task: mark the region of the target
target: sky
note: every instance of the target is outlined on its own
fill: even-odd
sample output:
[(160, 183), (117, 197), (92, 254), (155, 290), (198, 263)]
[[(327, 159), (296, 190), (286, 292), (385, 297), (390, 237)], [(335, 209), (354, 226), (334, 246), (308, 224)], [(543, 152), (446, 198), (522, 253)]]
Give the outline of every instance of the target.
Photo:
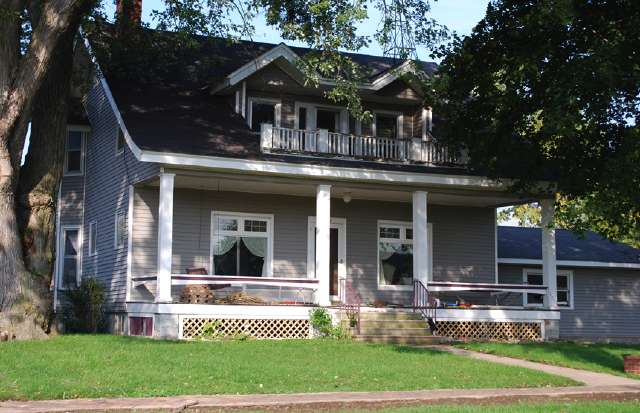
[[(489, 0), (439, 0), (432, 3), (432, 16), (435, 20), (461, 35), (469, 34), (477, 22), (483, 18)], [(272, 43), (280, 43), (282, 39), (276, 30), (266, 24), (264, 16), (258, 16), (254, 22), (255, 28), (255, 33), (252, 40)], [(143, 21), (155, 28), (155, 23), (151, 17), (152, 10), (163, 8), (164, 0), (143, 0)], [(361, 25), (359, 29), (361, 35), (369, 35), (374, 33), (379, 22), (379, 14), (370, 8), (369, 13), (369, 19)], [(376, 44), (371, 44), (368, 48), (362, 49), (360, 53), (382, 55), (382, 49)], [(115, 11), (115, 4), (107, 1), (106, 10), (108, 16), (113, 18)], [(428, 55), (425, 50), (418, 50), (419, 59), (428, 60)], [(292, 45), (301, 45), (296, 43), (287, 42)]]

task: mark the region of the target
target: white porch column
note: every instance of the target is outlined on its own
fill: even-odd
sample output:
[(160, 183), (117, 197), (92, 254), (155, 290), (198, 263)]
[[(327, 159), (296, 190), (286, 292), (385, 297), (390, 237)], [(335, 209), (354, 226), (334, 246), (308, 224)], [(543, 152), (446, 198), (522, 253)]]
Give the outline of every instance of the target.
[(167, 173), (162, 172), (160, 176), (159, 203), (158, 236), (157, 263), (157, 279), (156, 302), (172, 302), (171, 291), (172, 250), (173, 209), (174, 183), (175, 174)]
[(423, 191), (417, 191), (413, 193), (412, 200), (413, 219), (412, 223), (413, 233), (413, 274), (414, 280), (419, 280), (423, 282), (426, 287), (429, 275), (428, 266), (428, 235), (427, 212), (427, 192)]
[(319, 281), (318, 289), (316, 295), (316, 302), (320, 305), (330, 305), (330, 262), (330, 224), (331, 220), (330, 203), (330, 197), (331, 185), (318, 185), (316, 197), (316, 234), (315, 267), (316, 277)]
[(556, 251), (555, 228), (553, 227), (554, 211), (554, 199), (545, 199), (540, 201), (541, 206), (542, 244), (543, 283), (548, 286), (547, 293), (544, 298), (544, 304), (546, 308), (557, 309), (557, 274)]

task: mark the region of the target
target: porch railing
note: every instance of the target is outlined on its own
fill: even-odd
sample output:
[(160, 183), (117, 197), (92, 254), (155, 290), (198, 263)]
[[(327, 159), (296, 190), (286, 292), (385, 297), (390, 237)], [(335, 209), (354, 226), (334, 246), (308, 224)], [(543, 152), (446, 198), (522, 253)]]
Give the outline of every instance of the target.
[(349, 279), (343, 278), (340, 279), (339, 292), (340, 306), (342, 311), (346, 314), (348, 322), (352, 328), (354, 326), (350, 323), (355, 323), (356, 334), (359, 334), (361, 321), (360, 318), (361, 298), (358, 292), (353, 285), (353, 281)]
[(423, 282), (419, 280), (414, 280), (413, 291), (413, 310), (419, 312), (423, 319), (426, 320), (432, 333), (437, 332), (437, 300), (429, 294), (429, 291)]
[(357, 159), (383, 160), (387, 161), (410, 162), (438, 165), (464, 165), (463, 157), (451, 152), (445, 147), (437, 143), (435, 139), (430, 136), (425, 140), (418, 138), (392, 138), (372, 136), (365, 136), (327, 131), (323, 129), (313, 130), (306, 130), (278, 127), (267, 124), (261, 124), (261, 147), (263, 152), (282, 152), (306, 154), (325, 154)]

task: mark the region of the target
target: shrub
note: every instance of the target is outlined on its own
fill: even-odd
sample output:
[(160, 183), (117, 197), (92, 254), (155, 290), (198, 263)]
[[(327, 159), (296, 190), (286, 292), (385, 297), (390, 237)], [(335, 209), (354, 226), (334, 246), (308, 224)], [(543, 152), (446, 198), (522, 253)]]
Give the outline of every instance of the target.
[(222, 337), (220, 331), (219, 333), (220, 321), (218, 320), (213, 320), (208, 322), (203, 326), (202, 331), (199, 336), (199, 339), (204, 340), (213, 340), (218, 339)]
[(334, 326), (331, 316), (325, 308), (317, 308), (310, 311), (310, 324), (318, 334), (322, 337), (338, 338), (339, 339), (347, 337), (341, 326)]
[(96, 333), (103, 330), (104, 324), (104, 317), (103, 306), (105, 298), (105, 291), (103, 286), (94, 278), (87, 277), (83, 279), (80, 285), (67, 291), (66, 296), (69, 302), (64, 304), (63, 318), (65, 330), (69, 332), (80, 333)]

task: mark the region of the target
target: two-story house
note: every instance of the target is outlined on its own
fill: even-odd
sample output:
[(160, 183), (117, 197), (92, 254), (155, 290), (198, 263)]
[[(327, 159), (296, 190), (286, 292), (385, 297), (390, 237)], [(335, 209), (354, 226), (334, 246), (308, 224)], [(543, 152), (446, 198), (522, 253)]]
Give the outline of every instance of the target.
[[(407, 315), (415, 308), (445, 336), (526, 339), (558, 338), (561, 313), (554, 230), (546, 226), (539, 236), (539, 277), (531, 282), (513, 279), (499, 283), (496, 207), (522, 202), (505, 181), (495, 181), (467, 170), (462, 154), (448, 153), (430, 133), (436, 116), (425, 103), (419, 88), (402, 75), (415, 66), (385, 57), (350, 54), (368, 76), (358, 86), (365, 109), (372, 112), (371, 122), (356, 121), (346, 109), (324, 98), (333, 81), (321, 78), (317, 88), (308, 85), (295, 62), (307, 49), (244, 41), (233, 44), (221, 39), (207, 39), (197, 54), (183, 53), (180, 67), (154, 72), (139, 82), (117, 73), (144, 72), (146, 68), (111, 67), (111, 62), (99, 61), (92, 85), (84, 101), (87, 123), (69, 125), (64, 175), (60, 189), (55, 287), (58, 307), (64, 290), (78, 283), (82, 277), (95, 277), (106, 286), (110, 327), (113, 332), (171, 338), (195, 338), (209, 320), (215, 320), (227, 332), (242, 331), (258, 337), (307, 337), (309, 310), (322, 305), (337, 314), (345, 310), (366, 320), (368, 314)], [(535, 298), (535, 307), (521, 301), (500, 305), (500, 298), (508, 294)], [(545, 223), (553, 218), (553, 200), (541, 196)], [(217, 57), (216, 69), (202, 71), (200, 67), (204, 55)], [(418, 63), (417, 69), (432, 73), (436, 64)], [(419, 336), (430, 335), (426, 321)]]

